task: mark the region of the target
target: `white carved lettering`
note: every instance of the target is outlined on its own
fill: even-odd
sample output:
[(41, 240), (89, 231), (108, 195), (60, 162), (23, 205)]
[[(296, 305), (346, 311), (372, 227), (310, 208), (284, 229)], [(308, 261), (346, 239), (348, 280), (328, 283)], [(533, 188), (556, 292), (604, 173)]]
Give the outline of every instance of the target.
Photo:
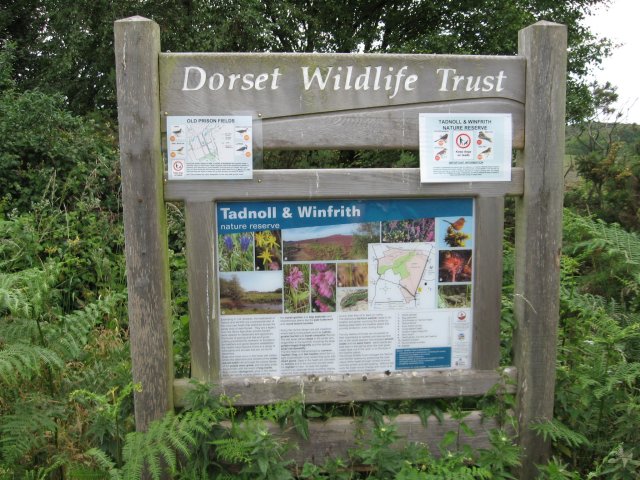
[[(185, 91), (194, 90), (198, 90), (203, 87), (206, 81), (206, 74), (205, 70), (199, 67), (191, 66), (185, 68), (185, 73), (183, 86), (182, 90)], [(200, 76), (195, 88), (189, 88), (189, 75), (192, 70), (196, 71)]]
[(499, 92), (504, 90), (503, 82), (507, 77), (502, 69), (497, 76), (491, 75), (456, 75), (457, 70), (452, 68), (440, 68), (436, 70), (437, 75), (441, 75), (441, 79), (439, 91), (444, 92), (452, 91), (453, 92), (463, 89), (468, 92), (489, 92), (494, 91)]

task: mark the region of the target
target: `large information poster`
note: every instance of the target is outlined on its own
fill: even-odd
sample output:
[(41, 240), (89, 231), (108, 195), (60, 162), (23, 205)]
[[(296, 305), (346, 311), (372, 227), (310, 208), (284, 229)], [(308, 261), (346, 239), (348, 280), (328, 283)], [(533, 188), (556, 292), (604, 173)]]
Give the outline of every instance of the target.
[(230, 202), (217, 204), (217, 257), (222, 377), (380, 372), (432, 368), (440, 369), (471, 368), (474, 228), (473, 199), (457, 199)]

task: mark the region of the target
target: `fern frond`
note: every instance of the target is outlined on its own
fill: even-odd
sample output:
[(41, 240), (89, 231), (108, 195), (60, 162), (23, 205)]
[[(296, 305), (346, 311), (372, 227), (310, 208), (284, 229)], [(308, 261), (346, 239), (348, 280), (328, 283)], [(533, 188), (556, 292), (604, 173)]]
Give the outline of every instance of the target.
[(245, 440), (233, 437), (222, 439), (217, 439), (209, 443), (216, 446), (216, 453), (218, 457), (230, 463), (235, 464), (248, 463), (251, 459), (250, 455), (252, 448), (252, 444)]
[(49, 473), (47, 469), (43, 468), (38, 468), (38, 469), (26, 471), (22, 473), (24, 480), (46, 480)]
[(54, 351), (40, 346), (20, 343), (10, 344), (0, 351), (0, 382), (9, 385), (15, 385), (23, 381), (32, 379), (32, 378), (41, 374), (43, 365), (45, 365), (52, 370), (58, 370), (64, 368), (64, 362)]
[(145, 463), (145, 453), (143, 449), (145, 442), (145, 432), (131, 432), (126, 436), (126, 440), (123, 449), (123, 458), (125, 462), (123, 469), (123, 475), (125, 479), (136, 479), (141, 478)]
[(577, 214), (566, 208), (564, 212), (565, 227), (570, 238), (582, 238), (583, 240), (573, 244), (571, 248), (573, 252), (594, 253), (597, 249), (598, 253), (604, 252), (610, 255), (621, 255), (629, 265), (640, 266), (640, 237), (637, 233), (625, 231), (619, 224), (609, 224), (599, 219), (595, 219)]
[(11, 315), (32, 318), (44, 311), (46, 307), (46, 301), (52, 292), (60, 267), (54, 264), (47, 264), (42, 268), (34, 268), (12, 273), (0, 273), (0, 311), (5, 310), (9, 311)]
[(115, 463), (111, 459), (105, 452), (97, 448), (93, 448), (87, 451), (83, 454), (94, 463), (96, 467), (100, 469), (104, 472), (108, 474), (110, 480), (122, 480), (122, 476), (120, 472), (116, 467)]
[(571, 447), (578, 447), (584, 445), (589, 445), (589, 441), (585, 436), (578, 432), (571, 429), (556, 419), (533, 423), (531, 428), (539, 434), (543, 436), (544, 439), (550, 438), (554, 443), (563, 443)]
[(606, 383), (599, 388), (598, 388), (593, 391), (595, 398), (599, 399), (615, 391), (619, 390), (621, 386), (626, 386), (632, 389), (640, 377), (640, 363), (637, 363), (619, 363), (609, 367), (607, 372)]
[(25, 317), (14, 317), (10, 319), (6, 318), (4, 322), (0, 322), (0, 344), (21, 343), (26, 343), (28, 342), (37, 343), (38, 329), (38, 324), (32, 319)]
[(17, 463), (26, 455), (43, 448), (54, 434), (58, 427), (56, 421), (59, 412), (47, 405), (36, 406), (28, 404), (16, 405), (16, 413), (3, 416), (0, 426), (0, 458), (4, 458), (9, 464)]
[(48, 326), (46, 335), (48, 344), (64, 358), (71, 359), (79, 356), (88, 342), (90, 333), (94, 327), (115, 311), (118, 304), (124, 301), (125, 296), (122, 294), (114, 294), (86, 306), (82, 309), (61, 317), (60, 322), (54, 325), (52, 324)]
[(199, 434), (209, 432), (218, 420), (218, 412), (211, 410), (206, 409), (186, 412), (180, 415), (170, 412), (161, 419), (151, 423), (147, 432), (134, 432), (127, 435), (123, 452), (124, 461), (123, 474), (125, 479), (138, 478), (146, 467), (154, 480), (161, 478), (162, 469), (166, 468), (172, 473), (176, 471), (177, 465), (177, 453), (188, 459), (199, 441)]

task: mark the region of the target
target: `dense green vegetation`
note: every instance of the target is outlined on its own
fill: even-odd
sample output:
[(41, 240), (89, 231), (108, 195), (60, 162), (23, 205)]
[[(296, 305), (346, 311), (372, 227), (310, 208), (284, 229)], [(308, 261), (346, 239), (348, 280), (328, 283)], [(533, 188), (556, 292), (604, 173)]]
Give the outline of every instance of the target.
[[(535, 427), (553, 442), (553, 461), (540, 467), (541, 479), (636, 479), (640, 474), (640, 193), (640, 132), (638, 126), (594, 122), (594, 113), (609, 108), (615, 93), (609, 86), (588, 86), (583, 74), (605, 54), (610, 45), (592, 37), (578, 22), (599, 0), (454, 2), (366, 1), (317, 2), (237, 0), (225, 2), (158, 2), (22, 0), (10, 3), (0, 16), (0, 131), (2, 135), (0, 191), (0, 479), (138, 479), (145, 465), (155, 475), (165, 465), (180, 478), (371, 479), (512, 478), (519, 452), (510, 433), (512, 397), (498, 392), (481, 399), (313, 406), (296, 399), (272, 406), (238, 411), (228, 398), (210, 398), (204, 385), (193, 389), (188, 407), (153, 424), (146, 434), (134, 432), (128, 332), (114, 96), (112, 20), (134, 14), (152, 17), (162, 26), (164, 48), (173, 50), (382, 51), (512, 54), (516, 50), (516, 30), (542, 18), (570, 25), (569, 153), (575, 176), (566, 197), (555, 421)], [(283, 456), (287, 447), (267, 432), (267, 420), (308, 435), (307, 419), (324, 419), (338, 415), (357, 415), (374, 422), (373, 434), (345, 459), (293, 469)], [(172, 267), (174, 360), (178, 377), (189, 373), (183, 220), (179, 204), (168, 207)], [(272, 152), (264, 159), (267, 167), (294, 168), (321, 166), (416, 166), (413, 152)], [(398, 435), (382, 418), (406, 412), (441, 418), (446, 411), (458, 421), (458, 429), (446, 435), (438, 453), (411, 444), (398, 451), (388, 448)], [(506, 428), (491, 433), (492, 449), (476, 452), (457, 447), (459, 433), (469, 433), (464, 420), (468, 411), (479, 407)], [(512, 296), (512, 238), (506, 229), (502, 364), (511, 364)], [(349, 470), (351, 463), (368, 468)]]

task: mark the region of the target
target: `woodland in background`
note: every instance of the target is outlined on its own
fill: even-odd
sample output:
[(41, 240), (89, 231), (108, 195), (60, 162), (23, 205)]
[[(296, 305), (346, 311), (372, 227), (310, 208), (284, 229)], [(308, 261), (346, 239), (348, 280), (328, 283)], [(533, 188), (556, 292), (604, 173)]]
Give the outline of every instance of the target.
[[(497, 54), (516, 54), (518, 29), (542, 19), (568, 24), (570, 48), (564, 237), (555, 420), (535, 426), (553, 445), (553, 461), (540, 467), (540, 479), (637, 479), (640, 475), (640, 313), (640, 126), (620, 124), (611, 108), (615, 87), (589, 84), (584, 75), (608, 53), (611, 43), (593, 37), (579, 22), (600, 0), (509, 0), (439, 2), (342, 0), (325, 2), (234, 0), (215, 2), (190, 1), (16, 0), (0, 11), (0, 131), (2, 135), (0, 190), (0, 479), (139, 479), (145, 465), (155, 477), (163, 464), (179, 478), (314, 479), (370, 479), (513, 478), (519, 452), (509, 428), (513, 397), (498, 391), (484, 398), (446, 401), (377, 402), (347, 405), (306, 405), (299, 399), (253, 409), (235, 409), (231, 399), (208, 397), (206, 386), (193, 390), (188, 408), (154, 423), (147, 434), (134, 432), (127, 315), (113, 58), (113, 20), (139, 14), (159, 22), (165, 51), (234, 51), (383, 52)], [(294, 469), (282, 458), (286, 447), (266, 432), (264, 421), (270, 420), (307, 435), (307, 419), (324, 419), (339, 415), (357, 415), (375, 421), (374, 435), (343, 459)], [(188, 321), (182, 205), (169, 203), (175, 375), (189, 375)], [(417, 167), (416, 152), (309, 152), (267, 152), (264, 168), (371, 167)], [(382, 424), (382, 416), (417, 412), (424, 418), (452, 414), (460, 428), (446, 435), (438, 453), (413, 444), (399, 450), (388, 449), (396, 437), (393, 425)], [(504, 247), (502, 364), (511, 365), (513, 270), (512, 216), (508, 213)], [(506, 427), (492, 433), (492, 449), (474, 452), (458, 446), (459, 434), (467, 431), (465, 412), (479, 408)], [(611, 113), (612, 122), (598, 123), (597, 114)]]

